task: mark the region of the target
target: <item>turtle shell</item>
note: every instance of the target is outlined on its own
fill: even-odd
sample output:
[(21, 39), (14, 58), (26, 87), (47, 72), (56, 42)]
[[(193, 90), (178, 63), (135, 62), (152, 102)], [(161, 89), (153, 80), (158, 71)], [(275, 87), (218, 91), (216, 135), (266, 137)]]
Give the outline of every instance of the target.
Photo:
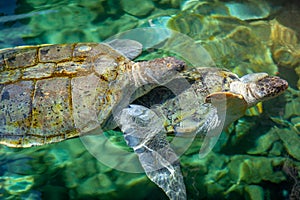
[(77, 43), (75, 44), (43, 45), (35, 46), (26, 46), (0, 50), (0, 143), (15, 147), (25, 147), (60, 141), (67, 139), (100, 127), (100, 126), (107, 117), (111, 108), (119, 99), (122, 89), (117, 83), (121, 83), (126, 86), (126, 78), (119, 78), (133, 62), (124, 56), (109, 45), (102, 43)]

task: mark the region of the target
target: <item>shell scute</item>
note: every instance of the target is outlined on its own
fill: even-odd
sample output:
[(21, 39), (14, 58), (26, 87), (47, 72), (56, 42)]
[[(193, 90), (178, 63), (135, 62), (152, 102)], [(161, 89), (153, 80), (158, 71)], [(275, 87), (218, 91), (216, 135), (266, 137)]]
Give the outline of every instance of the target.
[(36, 84), (32, 102), (32, 121), (30, 129), (29, 135), (37, 135), (46, 136), (53, 135), (53, 133), (62, 133), (69, 132), (74, 130), (74, 124), (71, 111), (70, 94), (70, 79), (65, 77), (59, 77), (48, 79), (38, 80)]
[(33, 46), (27, 46), (23, 47), (18, 47), (7, 49), (1, 50), (0, 53), (0, 57), (2, 57), (2, 61), (0, 59), (0, 63), (2, 62), (2, 66), (5, 65), (5, 69), (10, 70), (20, 68), (26, 68), (26, 67), (35, 65), (37, 62), (37, 47)]
[(33, 81), (21, 81), (13, 84), (5, 85), (2, 90), (0, 95), (1, 99), (0, 120), (0, 132), (5, 133), (12, 136), (23, 136), (27, 133), (30, 126), (31, 116), (31, 95), (33, 91)]
[(38, 52), (40, 62), (60, 62), (64, 61), (71, 60), (72, 56), (73, 46), (75, 45), (71, 44), (56, 44), (58, 45), (54, 45), (44, 46), (39, 48), (39, 54)]
[(14, 82), (18, 81), (21, 77), (22, 75), (19, 69), (14, 69), (16, 70), (7, 70), (0, 72), (0, 84), (5, 84), (10, 82)]
[(55, 63), (40, 63), (32, 67), (26, 68), (23, 71), (22, 75), (22, 79), (35, 79), (51, 77), (56, 67)]

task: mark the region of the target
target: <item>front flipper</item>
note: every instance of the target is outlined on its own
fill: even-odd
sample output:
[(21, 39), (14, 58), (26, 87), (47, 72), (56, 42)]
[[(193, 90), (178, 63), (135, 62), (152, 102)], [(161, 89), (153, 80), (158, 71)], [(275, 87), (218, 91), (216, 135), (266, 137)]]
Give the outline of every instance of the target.
[(151, 110), (145, 107), (137, 105), (130, 105), (130, 107), (123, 109), (120, 119), (121, 128), (124, 134), (124, 137), (128, 145), (133, 148), (134, 152), (138, 155), (141, 164), (150, 180), (163, 189), (163, 190), (171, 200), (182, 200), (186, 199), (186, 192), (182, 174), (180, 168), (180, 164), (177, 156), (166, 139), (165, 131), (163, 125), (164, 120), (160, 118)]
[(217, 109), (216, 109), (213, 107), (210, 112), (209, 115), (209, 116), (205, 123), (201, 128), (201, 133), (205, 133), (205, 137), (202, 144), (201, 148), (199, 152), (199, 156), (200, 158), (204, 158), (208, 153), (210, 153), (217, 142), (220, 136), (223, 129), (225, 115), (224, 117), (222, 116), (220, 117), (217, 113)]
[(204, 132), (206, 136), (205, 137), (200, 150), (199, 153), (200, 158), (205, 157), (213, 148), (217, 142), (223, 129), (227, 127), (231, 123), (241, 117), (245, 112), (247, 108), (247, 104), (242, 95), (236, 94), (229, 92), (217, 92), (211, 94), (207, 96), (205, 102), (212, 105), (209, 115), (205, 123), (201, 128), (199, 132)]

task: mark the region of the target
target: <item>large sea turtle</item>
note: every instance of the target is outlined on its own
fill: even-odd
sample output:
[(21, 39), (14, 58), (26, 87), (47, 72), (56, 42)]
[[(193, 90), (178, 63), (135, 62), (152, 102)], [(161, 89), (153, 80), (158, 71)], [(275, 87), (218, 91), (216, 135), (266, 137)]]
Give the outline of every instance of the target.
[[(184, 69), (185, 65), (183, 61), (170, 57), (141, 62), (130, 61), (141, 52), (141, 45), (137, 42), (130, 40), (116, 40), (107, 44), (85, 43), (58, 45), (47, 45), (13, 48), (0, 51), (0, 143), (12, 147), (27, 147), (61, 141), (70, 138), (86, 134), (94, 130), (101, 129), (105, 130), (114, 128), (118, 124), (124, 133), (124, 137), (129, 146), (133, 148), (138, 157), (148, 177), (155, 183), (164, 190), (170, 199), (186, 199), (185, 187), (179, 165), (178, 157), (165, 138), (165, 132), (171, 132), (177, 135), (191, 137), (200, 134), (206, 135), (202, 148), (200, 152), (202, 156), (209, 152), (216, 142), (218, 135), (225, 126), (242, 116), (247, 107), (254, 106), (257, 102), (280, 95), (287, 87), (287, 82), (277, 77), (271, 77), (264, 73), (252, 74), (239, 78), (234, 74), (222, 69), (214, 68)], [(178, 96), (167, 95), (162, 97), (162, 101), (152, 109), (139, 105), (131, 105), (127, 108), (129, 102), (140, 97), (140, 102), (152, 102), (153, 94), (141, 97), (152, 89), (163, 84), (177, 84)], [(190, 87), (179, 87), (182, 80), (189, 83)], [(112, 119), (112, 112), (116, 115)], [(162, 91), (158, 89), (153, 93)]]

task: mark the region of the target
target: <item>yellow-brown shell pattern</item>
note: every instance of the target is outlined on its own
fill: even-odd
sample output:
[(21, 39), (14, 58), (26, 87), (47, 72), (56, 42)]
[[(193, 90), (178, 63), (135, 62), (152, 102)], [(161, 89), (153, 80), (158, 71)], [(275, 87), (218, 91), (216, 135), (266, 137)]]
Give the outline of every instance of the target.
[[(72, 44), (29, 46), (0, 50), (0, 143), (15, 147), (25, 147), (60, 141), (69, 138), (77, 136), (82, 133), (99, 128), (104, 119), (108, 116), (110, 108), (118, 99), (122, 89), (118, 86), (112, 86), (112, 82), (129, 67), (131, 61), (107, 45), (99, 43), (78, 43)], [(117, 82), (121, 82), (127, 79), (118, 78)]]

